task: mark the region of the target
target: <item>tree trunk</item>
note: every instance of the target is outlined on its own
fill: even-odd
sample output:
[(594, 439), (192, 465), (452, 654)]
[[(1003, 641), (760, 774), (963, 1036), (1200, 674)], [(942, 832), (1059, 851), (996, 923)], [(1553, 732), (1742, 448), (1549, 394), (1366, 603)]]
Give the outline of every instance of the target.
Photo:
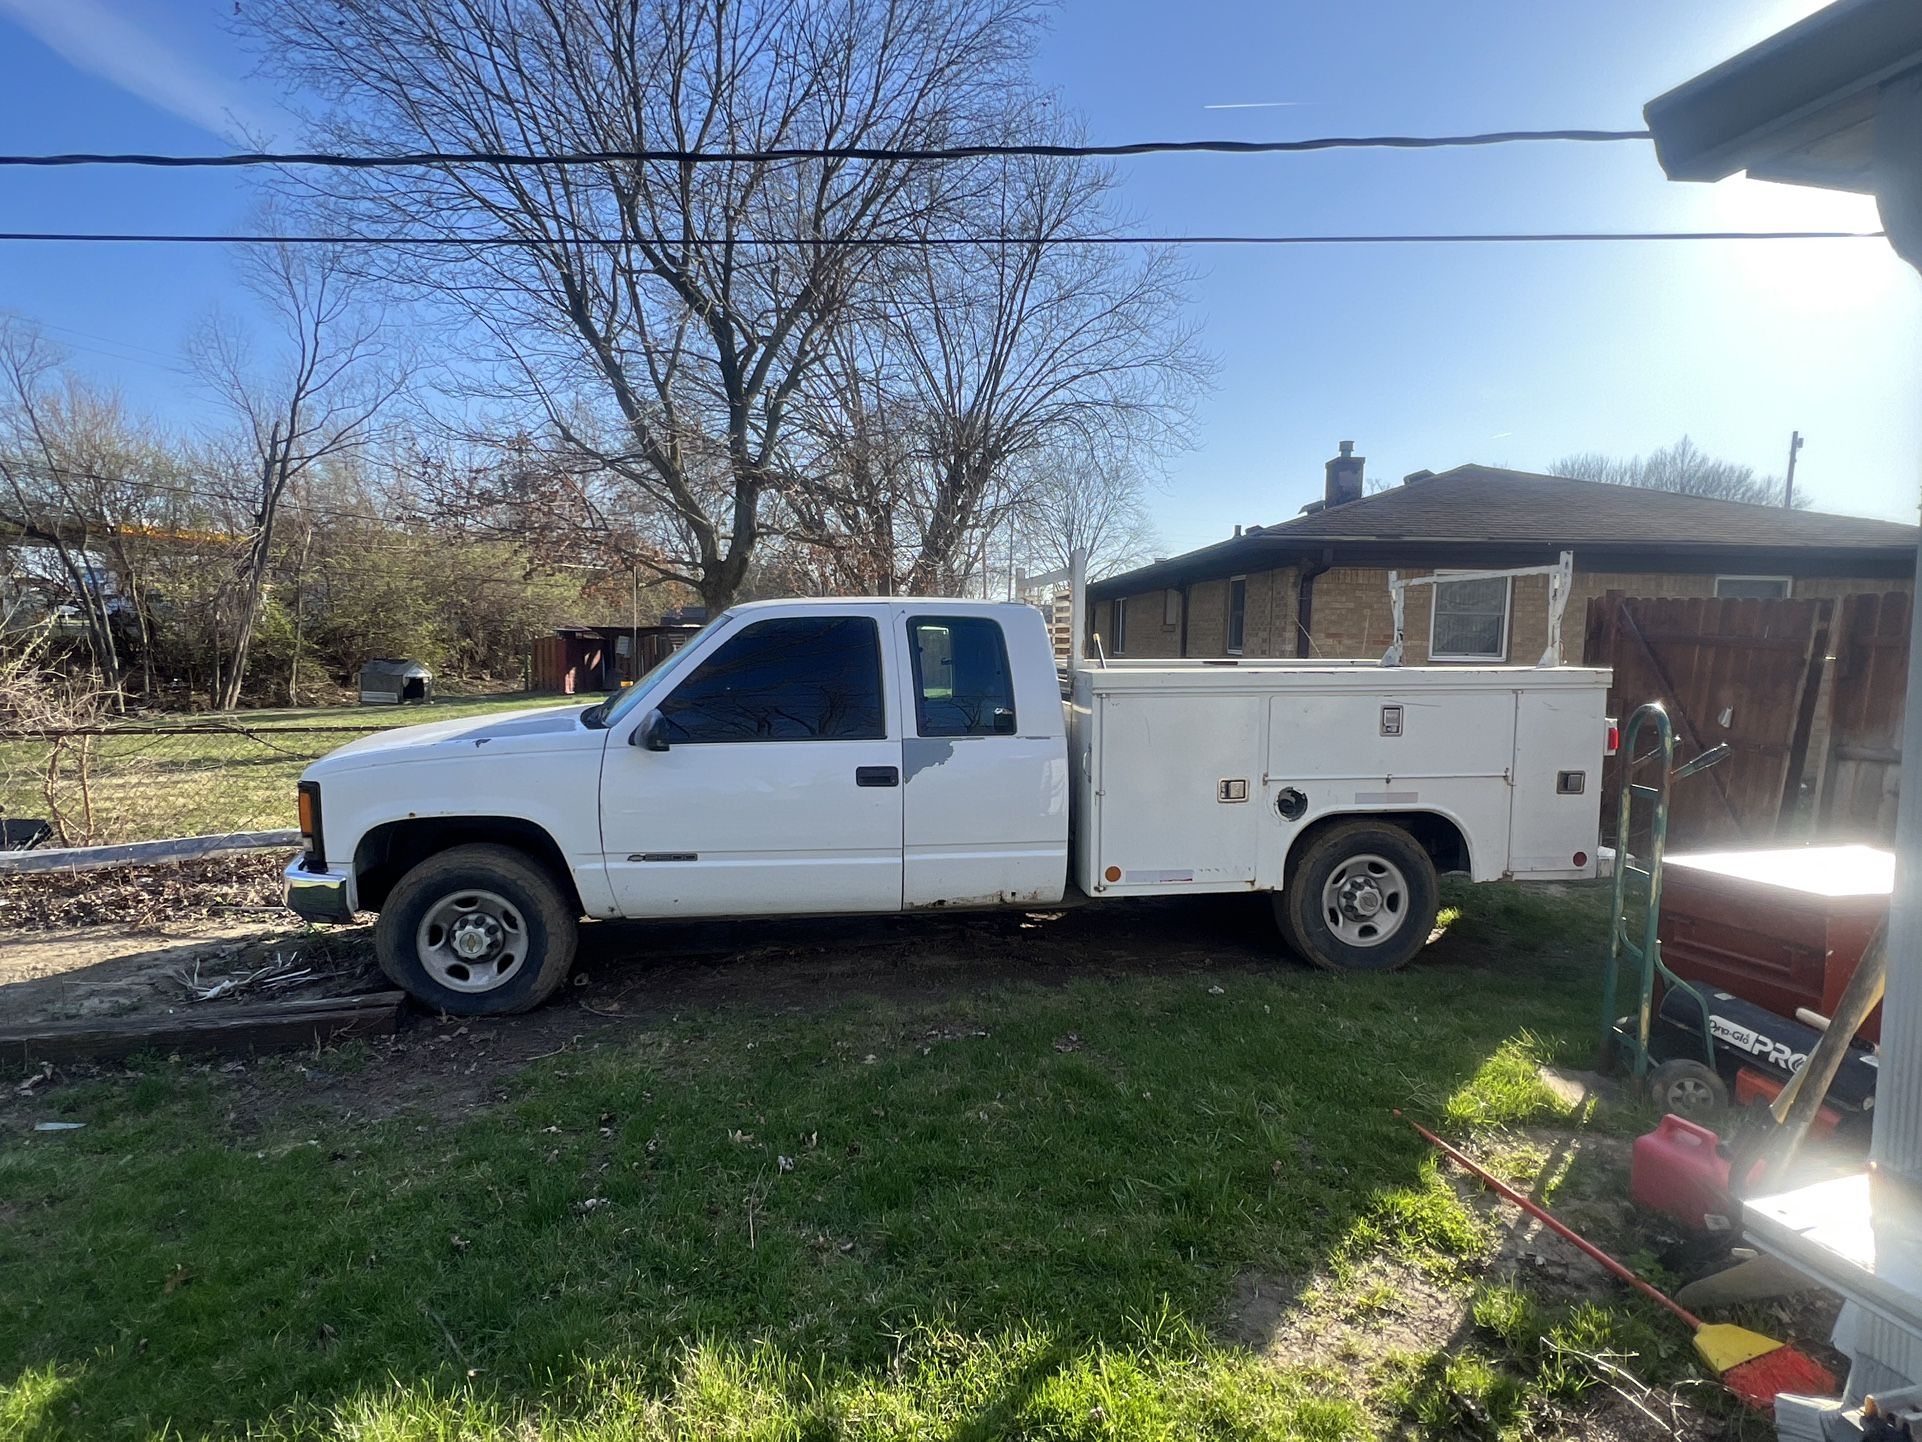
[(256, 626), (263, 587), (265, 557), (261, 556), (250, 564), (251, 573), (236, 628), (233, 645), (228, 656), (227, 672), (216, 710), (232, 710), (238, 707), (241, 687)]
[(297, 429), (298, 420), (276, 421), (262, 465), (260, 513), (256, 535), (248, 554), (247, 579), (233, 647), (229, 655), (227, 677), (216, 709), (231, 710), (237, 707), (257, 622), (271, 550), (278, 500), (289, 479), (290, 463), (287, 450)]
[(304, 536), (295, 571), (293, 592), (294, 632), (289, 664), (289, 673), (287, 685), (287, 704), (290, 708), (299, 706), (297, 691), (298, 670), (304, 631), (304, 612), (302, 590), (305, 566), (313, 536), (311, 523)]

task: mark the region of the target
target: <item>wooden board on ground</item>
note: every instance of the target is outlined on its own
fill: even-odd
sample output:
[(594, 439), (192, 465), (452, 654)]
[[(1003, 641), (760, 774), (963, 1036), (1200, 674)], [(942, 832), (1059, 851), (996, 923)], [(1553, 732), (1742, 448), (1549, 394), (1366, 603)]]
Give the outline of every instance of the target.
[(118, 1060), (145, 1051), (230, 1055), (306, 1048), (351, 1037), (395, 1033), (405, 993), (395, 990), (350, 997), (318, 998), (242, 1007), (186, 1004), (164, 1013), (137, 1014), (110, 1020), (90, 1019), (39, 1023), (0, 1031), (0, 1066)]

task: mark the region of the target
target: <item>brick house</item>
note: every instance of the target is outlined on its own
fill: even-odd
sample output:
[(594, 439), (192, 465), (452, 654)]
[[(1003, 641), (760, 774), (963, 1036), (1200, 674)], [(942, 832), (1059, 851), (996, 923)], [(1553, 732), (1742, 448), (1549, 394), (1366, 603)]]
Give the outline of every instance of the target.
[[(1439, 474), (1420, 470), (1373, 496), (1364, 493), (1363, 459), (1347, 441), (1327, 464), (1324, 496), (1289, 522), (1240, 529), (1228, 540), (1094, 583), (1089, 589), (1089, 623), (1108, 654), (1129, 658), (1379, 656), (1393, 640), (1389, 571), (1407, 576), (1549, 565), (1565, 550), (1573, 552), (1573, 584), (1561, 636), (1570, 659), (1579, 660), (1587, 599), (1615, 590), (1638, 596), (1835, 597), (1858, 591), (1912, 590), (1919, 528), (1891, 522), (1730, 502), (1468, 464)], [(1547, 576), (1529, 576), (1408, 588), (1404, 613), (1405, 662), (1534, 664), (1548, 644)]]

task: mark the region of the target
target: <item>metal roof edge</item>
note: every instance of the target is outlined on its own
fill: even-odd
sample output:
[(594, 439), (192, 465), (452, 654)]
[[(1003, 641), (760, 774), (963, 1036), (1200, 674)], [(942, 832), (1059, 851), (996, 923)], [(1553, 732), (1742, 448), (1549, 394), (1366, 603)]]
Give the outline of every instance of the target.
[(1671, 180), (1715, 181), (1748, 167), (1748, 155), (1765, 139), (1789, 131), (1823, 108), (1922, 63), (1922, 7), (1913, 0), (1840, 0), (1648, 101), (1642, 113), (1654, 139), (1658, 160)]

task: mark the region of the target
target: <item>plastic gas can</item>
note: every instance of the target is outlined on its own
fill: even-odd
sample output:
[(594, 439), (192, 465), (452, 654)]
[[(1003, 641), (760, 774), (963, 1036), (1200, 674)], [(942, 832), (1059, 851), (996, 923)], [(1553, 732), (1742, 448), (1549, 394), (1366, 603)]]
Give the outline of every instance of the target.
[(1631, 1196), (1636, 1203), (1657, 1212), (1698, 1233), (1729, 1231), (1738, 1210), (1729, 1190), (1730, 1163), (1718, 1150), (1719, 1139), (1714, 1130), (1672, 1114), (1664, 1116), (1656, 1128), (1633, 1143), (1631, 1166)]

